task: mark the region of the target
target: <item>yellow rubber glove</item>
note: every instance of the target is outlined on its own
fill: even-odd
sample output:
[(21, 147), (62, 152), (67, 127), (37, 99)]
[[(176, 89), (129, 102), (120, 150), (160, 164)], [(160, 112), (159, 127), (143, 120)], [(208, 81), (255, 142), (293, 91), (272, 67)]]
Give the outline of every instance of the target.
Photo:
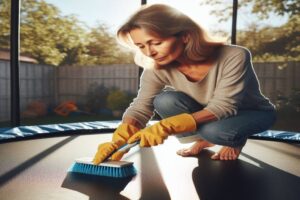
[(140, 146), (143, 147), (148, 147), (157, 145), (163, 143), (164, 139), (166, 139), (169, 135), (178, 133), (195, 131), (197, 127), (196, 122), (193, 117), (192, 115), (185, 113), (181, 114), (167, 118), (166, 118), (151, 126), (145, 128), (139, 131), (129, 138), (128, 143), (132, 143), (138, 140), (140, 140)]
[[(127, 141), (132, 135), (140, 130), (140, 129), (132, 125), (126, 123), (122, 123), (115, 131), (113, 134), (112, 141), (110, 142), (103, 143), (98, 146), (98, 150), (94, 157), (93, 162), (94, 164), (98, 164), (102, 162), (114, 151), (122, 146), (127, 143)], [(120, 160), (125, 153), (128, 153), (124, 151), (117, 151), (111, 156), (111, 160)]]

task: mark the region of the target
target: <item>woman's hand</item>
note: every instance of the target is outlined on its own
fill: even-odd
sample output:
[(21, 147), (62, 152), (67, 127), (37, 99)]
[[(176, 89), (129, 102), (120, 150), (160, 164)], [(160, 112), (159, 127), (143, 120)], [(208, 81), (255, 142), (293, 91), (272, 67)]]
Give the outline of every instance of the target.
[(129, 138), (128, 143), (132, 143), (138, 140), (140, 140), (140, 146), (142, 147), (146, 147), (155, 146), (159, 144), (162, 144), (163, 142), (169, 135), (179, 133), (195, 131), (197, 126), (195, 120), (192, 115), (186, 113), (182, 114), (181, 114), (167, 118), (166, 118), (151, 126), (145, 128), (139, 131)]
[(120, 160), (127, 151), (118, 151), (113, 154), (112, 153), (119, 148), (125, 144), (126, 144), (128, 139), (135, 133), (140, 130), (140, 129), (132, 125), (126, 123), (122, 123), (115, 131), (112, 138), (112, 141), (110, 142), (103, 143), (98, 146), (98, 150), (95, 155), (93, 161), (94, 164), (99, 164), (105, 160), (112, 154), (111, 159), (112, 160)]

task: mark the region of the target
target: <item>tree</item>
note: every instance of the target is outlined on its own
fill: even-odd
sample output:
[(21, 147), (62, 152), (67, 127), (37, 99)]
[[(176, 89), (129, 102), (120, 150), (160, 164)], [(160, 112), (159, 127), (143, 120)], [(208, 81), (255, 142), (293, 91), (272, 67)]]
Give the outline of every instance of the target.
[[(299, 16), (300, 12), (300, 4), (299, 0), (239, 0), (238, 8), (241, 9), (241, 8), (250, 7), (251, 11), (251, 13), (256, 14), (262, 19), (264, 19), (269, 18), (271, 13), (273, 13), (276, 15), (282, 15), (280, 16), (288, 15), (289, 17), (298, 16)], [(220, 21), (228, 20), (231, 17), (232, 13), (232, 1), (212, 0), (205, 0), (200, 4), (203, 5), (211, 5), (215, 7), (213, 8), (217, 8), (210, 13), (218, 16)]]
[(0, 0), (0, 37), (0, 48), (3, 49), (8, 49), (10, 45), (9, 46), (10, 36), (10, 1), (6, 0)]
[[(110, 35), (105, 27), (100, 25), (98, 28), (90, 28), (80, 21), (73, 15), (63, 16), (58, 8), (51, 4), (47, 3), (43, 0), (23, 0), (21, 5), (20, 22), (20, 52), (34, 58), (41, 64), (60, 65), (73, 65), (77, 64), (81, 65), (94, 64), (104, 64), (132, 62), (131, 57), (129, 54), (121, 50), (116, 43), (114, 38)], [(0, 10), (0, 48), (5, 49), (9, 49), (10, 25), (10, 0), (0, 0), (1, 5)]]
[(101, 24), (100, 24), (96, 27), (91, 29), (88, 35), (89, 41), (88, 39), (88, 43), (86, 47), (88, 50), (88, 62), (86, 58), (86, 65), (90, 62), (94, 64), (102, 64), (123, 63), (131, 63), (133, 62), (132, 57), (129, 52), (127, 52), (121, 49), (121, 47), (116, 41), (115, 37), (114, 37), (107, 31), (108, 29), (105, 25)]
[[(257, 22), (253, 22), (244, 30), (239, 30), (237, 36), (237, 43), (250, 49), (253, 55), (254, 61), (300, 61), (300, 20), (299, 16), (300, 8), (300, 2), (297, 0), (267, 0), (263, 1), (257, 0), (239, 0), (239, 9), (246, 8), (250, 9), (252, 14), (257, 15), (261, 19), (267, 19), (273, 15), (284, 16), (288, 16), (288, 21), (284, 24), (278, 27), (266, 26), (262, 27)], [(211, 13), (218, 17), (220, 21), (225, 21), (231, 19), (232, 6), (232, 2), (227, 4), (222, 1), (216, 0), (205, 0), (205, 4), (213, 5), (216, 9)]]
[(279, 27), (267, 27), (259, 28), (257, 24), (253, 24), (246, 30), (239, 31), (238, 38), (238, 43), (249, 48), (253, 55), (254, 61), (260, 62), (269, 61), (278, 61), (282, 62), (287, 61), (300, 61), (300, 47), (299, 43), (300, 29), (300, 19), (295, 17), (291, 17), (287, 23)]
[(82, 48), (82, 41), (84, 41), (86, 36), (84, 30), (81, 26), (79, 21), (73, 16), (62, 16), (56, 7), (43, 1), (33, 0), (28, 0), (22, 2), (21, 19), (21, 52), (26, 53), (34, 57), (41, 63), (56, 65), (60, 65), (68, 56), (68, 53), (74, 51), (74, 49)]
[[(41, 0), (24, 0), (21, 5), (20, 22), (20, 49), (21, 53), (26, 54), (36, 59), (39, 63), (55, 65), (60, 65), (67, 56), (69, 51), (78, 48), (82, 46), (82, 41), (86, 37), (84, 29), (80, 25), (79, 21), (74, 16), (62, 16), (56, 7)], [(0, 38), (0, 44), (2, 48), (9, 49), (10, 19), (10, 0), (1, 0), (1, 19), (0, 23), (1, 27)]]

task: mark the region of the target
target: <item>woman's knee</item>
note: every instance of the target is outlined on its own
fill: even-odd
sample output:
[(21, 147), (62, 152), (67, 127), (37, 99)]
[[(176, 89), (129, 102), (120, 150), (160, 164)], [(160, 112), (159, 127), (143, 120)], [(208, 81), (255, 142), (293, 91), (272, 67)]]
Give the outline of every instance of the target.
[(200, 136), (204, 139), (214, 144), (226, 146), (235, 147), (242, 146), (245, 142), (247, 138), (242, 136), (237, 130), (231, 129), (227, 129), (223, 127), (217, 125), (207, 124), (208, 125), (204, 125), (201, 129), (197, 131)]
[(201, 126), (198, 132), (203, 138), (215, 144), (230, 146), (235, 147), (233, 146), (238, 146), (243, 145), (249, 136), (255, 134), (262, 132), (266, 130), (274, 123), (276, 116), (273, 111), (254, 111), (248, 110), (250, 111), (240, 111), (238, 115), (228, 118), (205, 124), (205, 125)]
[(182, 92), (176, 91), (165, 91), (156, 96), (153, 103), (155, 109), (159, 114), (164, 113), (174, 113), (172, 114), (189, 113), (194, 112), (199, 110), (202, 109), (202, 106), (189, 96)]
[(174, 99), (176, 102), (176, 95), (171, 91), (166, 91), (168, 92), (163, 92), (156, 96), (153, 103), (155, 109), (159, 111), (160, 110), (168, 109), (172, 109), (175, 105)]

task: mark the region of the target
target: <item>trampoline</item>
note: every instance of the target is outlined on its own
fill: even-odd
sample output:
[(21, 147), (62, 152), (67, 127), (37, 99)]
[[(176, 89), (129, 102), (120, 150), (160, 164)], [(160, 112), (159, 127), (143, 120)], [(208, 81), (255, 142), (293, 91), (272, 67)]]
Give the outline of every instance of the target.
[[(0, 129), (0, 200), (35, 200), (46, 199), (65, 200), (70, 199), (74, 200), (123, 199), (157, 199), (161, 200), (170, 199), (187, 199), (192, 200), (196, 199), (211, 200), (227, 199), (234, 200), (298, 200), (300, 195), (300, 133), (292, 133), (284, 131), (269, 131), (250, 137), (238, 160), (234, 161), (219, 161), (211, 160), (210, 156), (220, 147), (216, 146), (203, 151), (197, 156), (184, 158), (177, 155), (175, 151), (186, 146), (186, 144), (180, 144), (174, 136), (166, 140), (165, 144), (150, 148), (143, 148), (135, 147), (122, 159), (134, 162), (137, 172), (137, 176), (126, 178), (115, 178), (95, 176), (73, 173), (67, 171), (77, 157), (93, 156), (99, 144), (110, 140), (113, 132), (119, 122), (96, 122), (20, 127), (20, 117), (19, 59), (19, 0), (12, 0), (11, 36), (11, 123), (13, 128)], [(231, 43), (235, 45), (236, 31), (237, 1), (234, 0), (233, 9), (232, 34)], [(142, 4), (146, 4), (146, 0), (141, 0)]]
[(135, 147), (125, 156), (123, 160), (133, 161), (138, 172), (135, 177), (120, 179), (79, 174), (67, 172), (74, 159), (80, 157), (93, 156), (99, 143), (107, 141), (111, 138), (111, 133), (109, 133), (49, 137), (7, 142), (0, 145), (1, 162), (0, 167), (0, 195), (3, 200), (63, 199), (147, 199), (253, 199), (274, 200), (278, 199), (295, 200), (299, 198), (300, 192), (300, 148), (299, 144), (291, 144), (273, 141), (249, 140), (238, 160), (229, 162), (223, 161), (214, 161), (209, 158), (218, 147), (213, 147), (200, 153), (197, 157), (182, 158), (176, 154), (176, 150), (185, 146), (172, 137), (165, 141), (164, 145), (142, 149)]

